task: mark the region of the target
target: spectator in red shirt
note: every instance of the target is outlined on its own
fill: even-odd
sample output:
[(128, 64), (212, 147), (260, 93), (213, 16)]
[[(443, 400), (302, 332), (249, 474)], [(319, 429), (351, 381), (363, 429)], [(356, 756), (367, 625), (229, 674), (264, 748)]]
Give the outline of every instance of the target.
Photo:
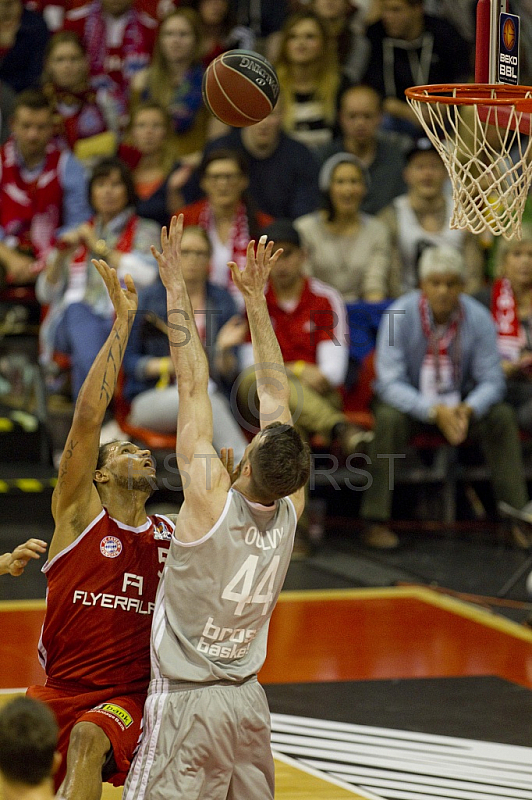
[(77, 35), (71, 31), (59, 31), (48, 41), (43, 76), (43, 90), (50, 102), (54, 111), (54, 130), (58, 144), (73, 151), (79, 159), (90, 161), (99, 156), (115, 154), (117, 144), (116, 136), (118, 121), (118, 109), (104, 89), (94, 89), (89, 78), (89, 66), (86, 52)]
[(148, 65), (152, 54), (157, 24), (154, 19), (142, 12), (137, 12), (133, 6), (133, 0), (92, 0), (94, 1), (66, 13), (64, 28), (76, 32), (86, 48), (89, 60), (90, 74), (96, 89), (104, 88), (114, 95), (124, 116), (120, 123), (125, 126), (129, 99), (129, 87), (133, 75)]
[(0, 269), (4, 271), (7, 284), (34, 284), (38, 272), (52, 248), (57, 236), (82, 223), (91, 215), (86, 198), (86, 180), (82, 166), (69, 151), (61, 151), (53, 141), (53, 115), (47, 99), (39, 90), (29, 89), (18, 94), (11, 122), (12, 135), (0, 150)]
[[(320, 434), (326, 442), (339, 441), (346, 454), (355, 452), (360, 445), (372, 439), (372, 433), (350, 424), (342, 411), (341, 395), (338, 390), (345, 380), (348, 361), (348, 351), (346, 309), (340, 294), (328, 284), (304, 274), (305, 255), (298, 233), (289, 220), (276, 220), (263, 231), (283, 252), (272, 270), (266, 296), (273, 327), (279, 343), (291, 385), (290, 409), (296, 426), (306, 436)], [(238, 380), (239, 405), (242, 410), (259, 406), (248, 403), (249, 393), (254, 391), (255, 371), (248, 369), (253, 365), (252, 344), (243, 344), (241, 356), (244, 371)]]
[(234, 12), (230, 5), (229, 0), (184, 0), (183, 5), (189, 6), (197, 10), (200, 16), (204, 32), (202, 44), (202, 62), (205, 68), (215, 58), (222, 53), (232, 49), (240, 49), (255, 50), (255, 36), (251, 28), (244, 25), (237, 24)]

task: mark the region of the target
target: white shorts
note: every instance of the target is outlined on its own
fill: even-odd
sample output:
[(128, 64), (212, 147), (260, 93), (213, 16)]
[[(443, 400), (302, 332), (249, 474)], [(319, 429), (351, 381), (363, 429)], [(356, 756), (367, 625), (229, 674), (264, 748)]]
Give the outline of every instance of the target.
[(270, 741), (270, 714), (265, 692), (255, 677), (243, 683), (233, 684), (227, 682), (174, 688), (170, 692), (148, 694), (144, 712), (144, 733), (140, 748), (132, 764), (124, 789), (123, 800), (269, 800), (274, 798), (274, 766)]

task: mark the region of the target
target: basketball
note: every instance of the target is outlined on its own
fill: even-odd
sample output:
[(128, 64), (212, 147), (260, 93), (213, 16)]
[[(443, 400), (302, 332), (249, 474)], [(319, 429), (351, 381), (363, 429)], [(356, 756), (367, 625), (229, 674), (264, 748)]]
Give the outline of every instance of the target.
[(510, 51), (514, 48), (516, 37), (516, 32), (514, 22), (510, 19), (506, 19), (503, 26), (503, 40), (505, 48)]
[(224, 123), (234, 127), (244, 127), (256, 124), (269, 115), (276, 103), (279, 93), (279, 85), (276, 73), (269, 61), (259, 54), (251, 51), (234, 49), (220, 55), (209, 64), (203, 78), (202, 90), (204, 102), (213, 115)]

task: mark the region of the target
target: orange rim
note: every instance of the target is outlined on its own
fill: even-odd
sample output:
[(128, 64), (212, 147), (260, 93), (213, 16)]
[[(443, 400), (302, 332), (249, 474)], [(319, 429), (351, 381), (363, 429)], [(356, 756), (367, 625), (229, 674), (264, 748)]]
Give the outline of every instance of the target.
[(515, 106), (516, 110), (526, 112), (532, 112), (532, 86), (514, 86), (506, 84), (435, 84), (431, 85), (416, 86), (406, 89), (405, 94), (411, 100), (433, 104), (440, 103), (447, 105), (468, 105)]

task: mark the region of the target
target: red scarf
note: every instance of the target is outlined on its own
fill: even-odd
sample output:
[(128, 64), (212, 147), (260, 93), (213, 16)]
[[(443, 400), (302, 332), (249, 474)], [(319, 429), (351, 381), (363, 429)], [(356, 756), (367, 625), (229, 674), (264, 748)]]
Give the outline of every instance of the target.
[(510, 281), (506, 278), (502, 278), (495, 281), (492, 289), (491, 300), (491, 311), (497, 332), (497, 340), (499, 352), (504, 359), (516, 363), (519, 358), (521, 351), (525, 345), (525, 336), (519, 320), (517, 306)]
[[(73, 149), (75, 144), (78, 140), (93, 136), (107, 130), (107, 126), (102, 112), (97, 103), (95, 90), (91, 87), (79, 92), (73, 92), (62, 89), (51, 84), (47, 84), (43, 89), (49, 99), (54, 110), (54, 132), (56, 136), (64, 137), (69, 148)], [(60, 108), (66, 106), (73, 112), (65, 115)]]
[(145, 34), (145, 29), (140, 20), (137, 13), (132, 9), (127, 13), (127, 21), (122, 42), (119, 47), (108, 48), (105, 17), (100, 2), (96, 1), (91, 4), (85, 27), (84, 40), (89, 60), (91, 75), (96, 76), (104, 80), (107, 88), (112, 89), (113, 84), (118, 88), (122, 99), (126, 102), (129, 82), (133, 74), (143, 67), (148, 66), (150, 59)]
[(56, 230), (60, 227), (62, 220), (63, 189), (60, 181), (59, 166), (62, 151), (52, 143), (47, 146), (43, 167), (36, 179), (30, 182), (23, 180), (14, 139), (9, 139), (1, 149), (0, 222), (9, 244), (31, 254), (37, 259), (45, 258), (54, 243)]
[(419, 306), (422, 328), (427, 341), (427, 351), (424, 363), (430, 362), (434, 365), (435, 379), (435, 386), (439, 391), (442, 383), (442, 365), (444, 361), (450, 361), (452, 368), (452, 377), (454, 385), (453, 389), (460, 390), (460, 363), (459, 330), (463, 315), (461, 305), (453, 311), (446, 327), (442, 333), (438, 333), (434, 328), (428, 301), (425, 295), (421, 293), (419, 301)]
[[(91, 294), (98, 293), (104, 287), (99, 275), (89, 260), (90, 252), (88, 247), (84, 244), (77, 248), (70, 263), (69, 288), (75, 290), (78, 286), (89, 303), (92, 299)], [(128, 253), (132, 251), (139, 219), (136, 214), (132, 214), (129, 218), (117, 241), (113, 246), (113, 250), (117, 250), (123, 253)], [(88, 224), (93, 228), (95, 227), (95, 217), (89, 220)], [(94, 282), (95, 277), (99, 279)]]
[[(128, 253), (132, 251), (139, 218), (136, 214), (132, 214), (127, 221), (125, 226), (116, 243), (112, 249), (117, 250), (123, 253)], [(89, 254), (89, 248), (85, 244), (78, 246), (71, 263), (85, 263)], [(90, 227), (95, 228), (96, 217), (92, 217), (87, 223)]]
[[(229, 235), (228, 248), (231, 254), (230, 259), (236, 263), (241, 268), (245, 266), (247, 254), (247, 247), (250, 239), (248, 218), (245, 204), (239, 201), (233, 220), (233, 224)], [(214, 215), (210, 204), (207, 200), (200, 212), (198, 222), (199, 226), (209, 233), (214, 229), (215, 225)], [(224, 286), (241, 302), (241, 297), (232, 280), (232, 276), (230, 271), (227, 267), (227, 275), (224, 283), (215, 279), (214, 282)]]

